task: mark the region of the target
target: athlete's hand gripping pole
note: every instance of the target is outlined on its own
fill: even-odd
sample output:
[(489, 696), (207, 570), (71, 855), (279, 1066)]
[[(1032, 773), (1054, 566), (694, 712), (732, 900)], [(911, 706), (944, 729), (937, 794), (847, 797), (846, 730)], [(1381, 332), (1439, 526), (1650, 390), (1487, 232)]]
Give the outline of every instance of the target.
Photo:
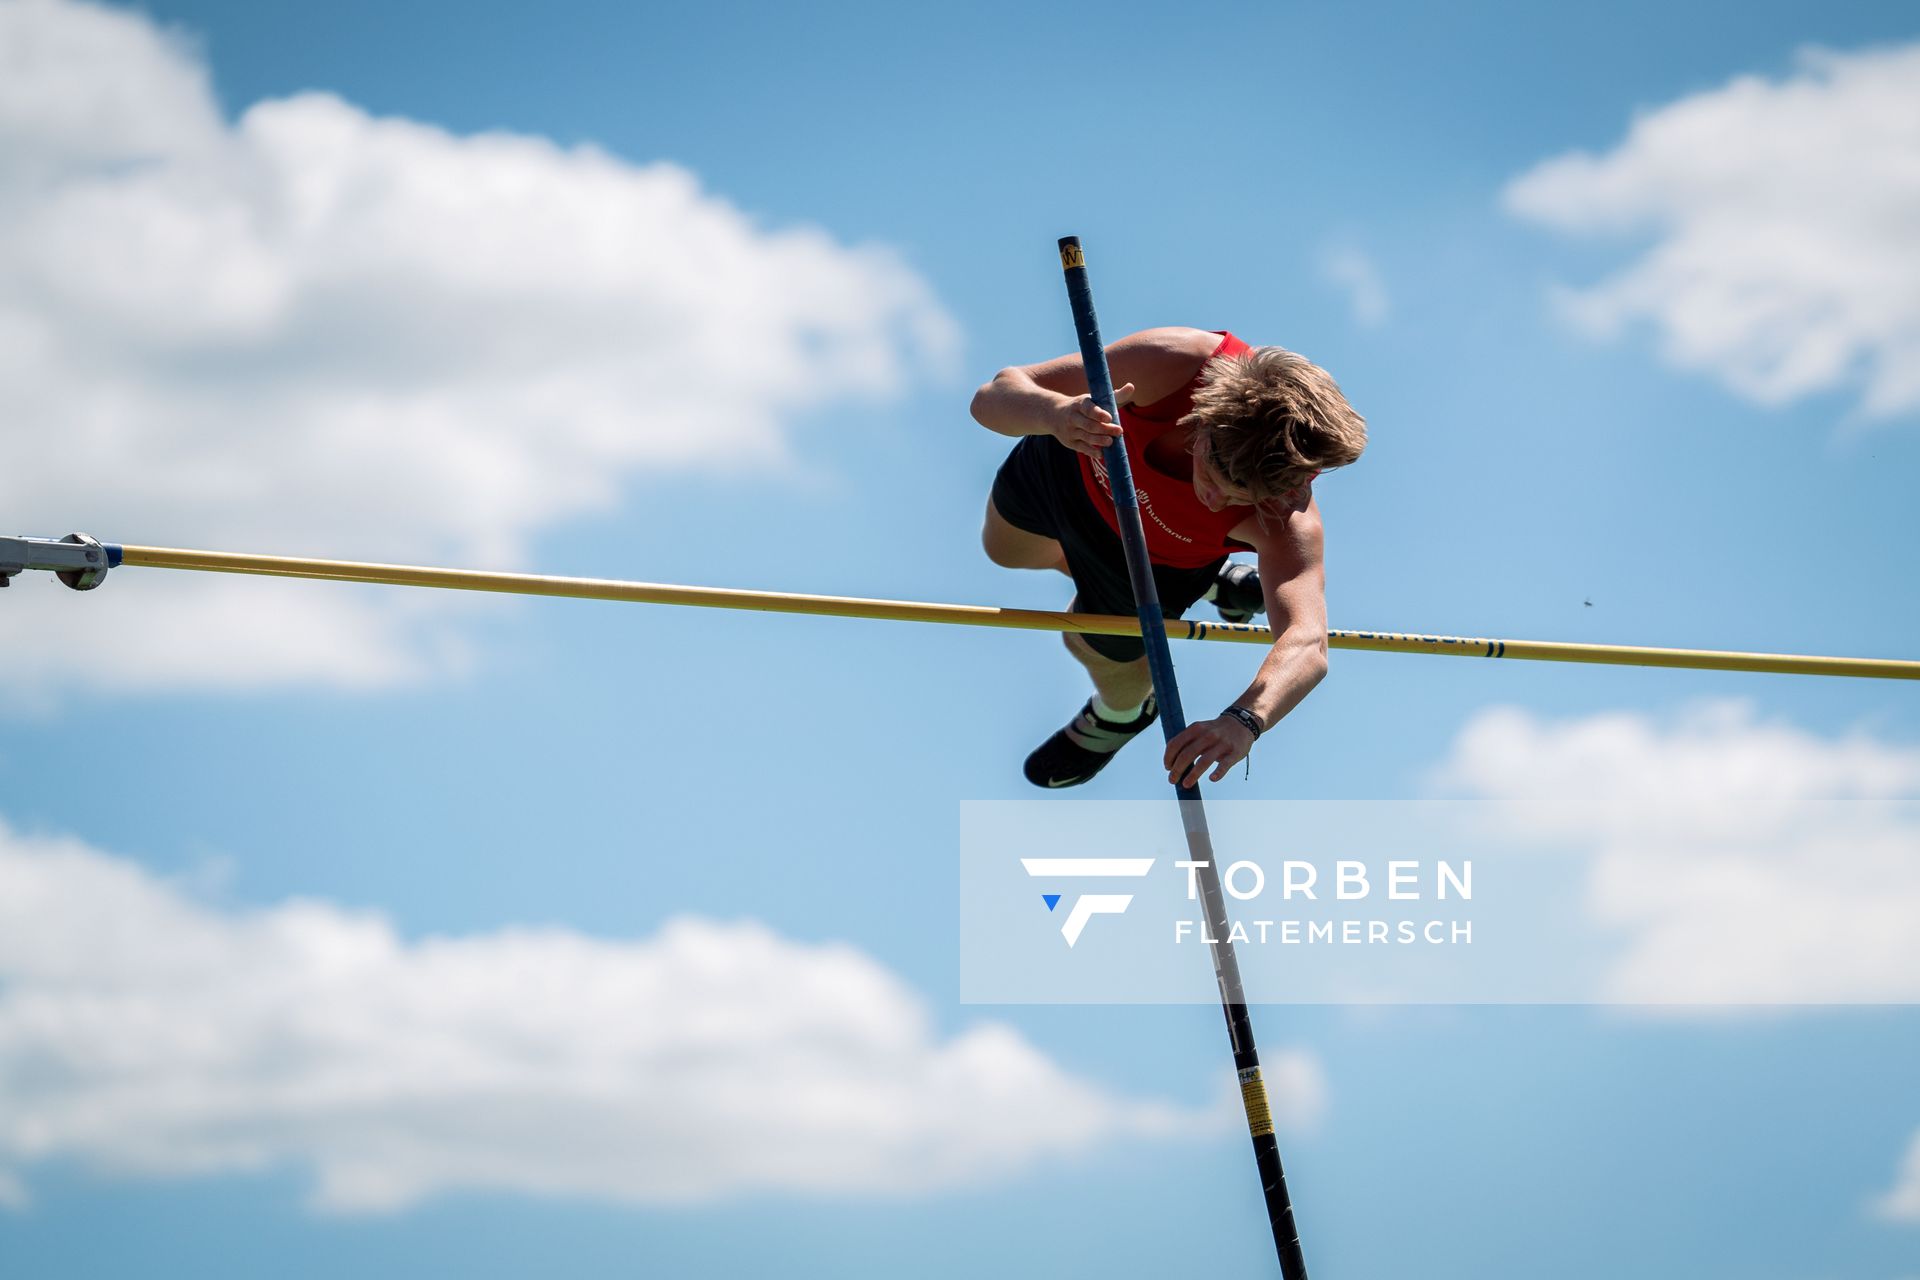
[[(1228, 917), (1196, 777), (1191, 787), (1176, 784), (1174, 788), (1210, 929), (1210, 952), (1221, 996), (1282, 1276), (1287, 1280), (1305, 1280), (1307, 1274), (1282, 1167), (1236, 959), (1229, 937)], [(1170, 744), (1186, 727), (1123, 435), (1105, 446), (1103, 456), (1135, 598), (1163, 732)], [(1117, 423), (1120, 417), (1091, 294), (1083, 253), (1077, 237), (1064, 237), (1058, 244), (1090, 395)]]

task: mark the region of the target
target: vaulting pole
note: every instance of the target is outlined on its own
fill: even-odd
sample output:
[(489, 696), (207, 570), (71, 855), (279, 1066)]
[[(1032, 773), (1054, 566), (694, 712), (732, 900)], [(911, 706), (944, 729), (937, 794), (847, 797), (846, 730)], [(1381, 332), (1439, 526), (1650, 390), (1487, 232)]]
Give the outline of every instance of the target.
[[(1229, 939), (1230, 923), (1210, 839), (1198, 777), (1191, 786), (1174, 786), (1190, 856), (1197, 869), (1197, 884), (1209, 924), (1208, 941), (1275, 1247), (1283, 1280), (1306, 1280), (1307, 1272), (1282, 1165), (1235, 952)], [(1104, 464), (1116, 512), (1164, 735), (1170, 743), (1186, 726), (1124, 439), (1118, 436), (1104, 448)], [(1058, 244), (1090, 394), (1115, 422), (1121, 421), (1078, 237), (1065, 237)]]

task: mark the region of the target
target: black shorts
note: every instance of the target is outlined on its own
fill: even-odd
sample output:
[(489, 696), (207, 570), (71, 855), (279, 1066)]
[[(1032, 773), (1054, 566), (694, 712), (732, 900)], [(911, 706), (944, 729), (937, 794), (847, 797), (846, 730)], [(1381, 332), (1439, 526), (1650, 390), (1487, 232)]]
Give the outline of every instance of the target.
[[(1007, 522), (1025, 531), (1057, 540), (1062, 546), (1076, 590), (1075, 611), (1132, 617), (1138, 614), (1121, 540), (1104, 520), (1085, 489), (1076, 453), (1047, 435), (1021, 438), (998, 470), (991, 492), (993, 506)], [(1202, 568), (1179, 568), (1154, 564), (1153, 575), (1165, 618), (1180, 618), (1215, 582), (1224, 557)], [(1096, 652), (1115, 661), (1128, 662), (1144, 657), (1144, 643), (1137, 637), (1085, 635), (1080, 637)]]

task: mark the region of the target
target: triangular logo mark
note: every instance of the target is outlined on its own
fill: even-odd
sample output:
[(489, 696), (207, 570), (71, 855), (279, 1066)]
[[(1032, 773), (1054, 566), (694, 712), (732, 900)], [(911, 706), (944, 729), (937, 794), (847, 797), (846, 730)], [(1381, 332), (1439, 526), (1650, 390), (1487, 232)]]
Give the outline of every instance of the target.
[(1043, 894), (1042, 897), (1046, 904), (1049, 911), (1054, 910), (1060, 900), (1062, 895), (1058, 894)]

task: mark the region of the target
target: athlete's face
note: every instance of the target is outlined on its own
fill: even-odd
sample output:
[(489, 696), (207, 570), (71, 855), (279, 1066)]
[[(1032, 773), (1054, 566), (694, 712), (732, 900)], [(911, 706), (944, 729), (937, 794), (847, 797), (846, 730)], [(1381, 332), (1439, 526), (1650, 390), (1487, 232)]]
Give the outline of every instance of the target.
[(1296, 512), (1305, 509), (1311, 499), (1311, 478), (1276, 498), (1258, 504), (1248, 491), (1232, 484), (1214, 468), (1202, 450), (1194, 457), (1193, 480), (1196, 497), (1211, 510), (1218, 511), (1230, 506), (1245, 506), (1264, 505), (1272, 512)]

